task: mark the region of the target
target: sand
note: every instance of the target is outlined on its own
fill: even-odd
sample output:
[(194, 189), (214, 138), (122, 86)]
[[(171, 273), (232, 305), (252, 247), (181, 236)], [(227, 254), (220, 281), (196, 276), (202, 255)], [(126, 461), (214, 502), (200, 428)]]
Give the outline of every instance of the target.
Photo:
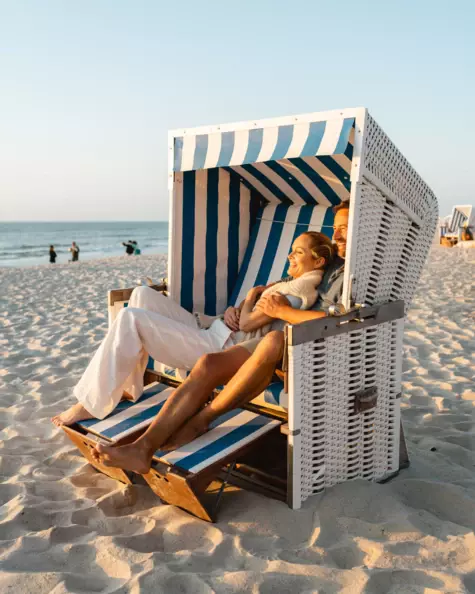
[(147, 275), (156, 280), (165, 275), (165, 256), (113, 259), (20, 269), (0, 269), (2, 323), (0, 377), (0, 591), (16, 593), (108, 592), (225, 593), (387, 593), (475, 592), (475, 481), (474, 292), (469, 296), (469, 279), (475, 278), (474, 261), (454, 249), (434, 248), (422, 279), (406, 328), (402, 408), (412, 465), (391, 482), (383, 485), (357, 481), (338, 486), (308, 500), (300, 511), (292, 512), (284, 504), (241, 490), (226, 496), (217, 525), (206, 524), (173, 507), (163, 505), (146, 486), (125, 487), (93, 470), (49, 418), (74, 402), (69, 393), (107, 330), (106, 289), (134, 286), (136, 279)]

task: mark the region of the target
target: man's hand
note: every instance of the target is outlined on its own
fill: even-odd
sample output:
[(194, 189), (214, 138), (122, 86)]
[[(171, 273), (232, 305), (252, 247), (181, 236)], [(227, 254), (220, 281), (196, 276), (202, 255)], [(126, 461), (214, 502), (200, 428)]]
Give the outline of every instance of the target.
[(240, 310), (231, 306), (227, 308), (224, 314), (224, 321), (226, 325), (229, 328), (234, 331), (238, 331), (239, 329)]
[(280, 313), (282, 307), (289, 306), (289, 302), (286, 297), (277, 293), (273, 293), (275, 294), (265, 295), (259, 300), (256, 305), (256, 310), (270, 317), (275, 318), (281, 318)]

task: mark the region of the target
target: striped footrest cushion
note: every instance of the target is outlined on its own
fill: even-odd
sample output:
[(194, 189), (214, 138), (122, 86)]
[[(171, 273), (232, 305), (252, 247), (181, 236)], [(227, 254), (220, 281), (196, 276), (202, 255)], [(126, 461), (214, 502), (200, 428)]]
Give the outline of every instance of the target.
[[(157, 451), (154, 456), (155, 460), (195, 473), (228, 456), (281, 424), (280, 421), (242, 409), (236, 409), (221, 416), (212, 423), (208, 432), (189, 443), (171, 452)], [(90, 419), (78, 423), (81, 427), (89, 432), (114, 442), (150, 425), (154, 418), (174, 389), (164, 384), (155, 383), (146, 388), (141, 398), (135, 403), (123, 400), (105, 420)]]

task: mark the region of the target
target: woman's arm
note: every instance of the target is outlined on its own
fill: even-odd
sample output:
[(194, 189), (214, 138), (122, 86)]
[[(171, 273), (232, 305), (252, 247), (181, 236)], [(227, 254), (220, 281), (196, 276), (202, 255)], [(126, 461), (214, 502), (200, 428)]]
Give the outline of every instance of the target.
[(274, 319), (254, 309), (258, 298), (267, 287), (262, 286), (258, 286), (249, 291), (243, 303), (240, 316), (239, 325), (241, 331), (249, 332), (257, 329), (272, 321)]
[(256, 311), (272, 319), (277, 318), (291, 324), (298, 324), (307, 321), (327, 316), (324, 311), (306, 310), (296, 309), (290, 306), (289, 302), (284, 296), (277, 294), (271, 294), (262, 297), (256, 304)]

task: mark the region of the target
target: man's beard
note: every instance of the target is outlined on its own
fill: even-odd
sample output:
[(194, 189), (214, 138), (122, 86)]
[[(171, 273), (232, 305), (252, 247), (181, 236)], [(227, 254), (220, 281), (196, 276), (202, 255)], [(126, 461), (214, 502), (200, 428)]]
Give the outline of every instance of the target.
[(338, 257), (345, 258), (346, 254), (346, 243), (339, 242), (336, 244), (337, 246)]

